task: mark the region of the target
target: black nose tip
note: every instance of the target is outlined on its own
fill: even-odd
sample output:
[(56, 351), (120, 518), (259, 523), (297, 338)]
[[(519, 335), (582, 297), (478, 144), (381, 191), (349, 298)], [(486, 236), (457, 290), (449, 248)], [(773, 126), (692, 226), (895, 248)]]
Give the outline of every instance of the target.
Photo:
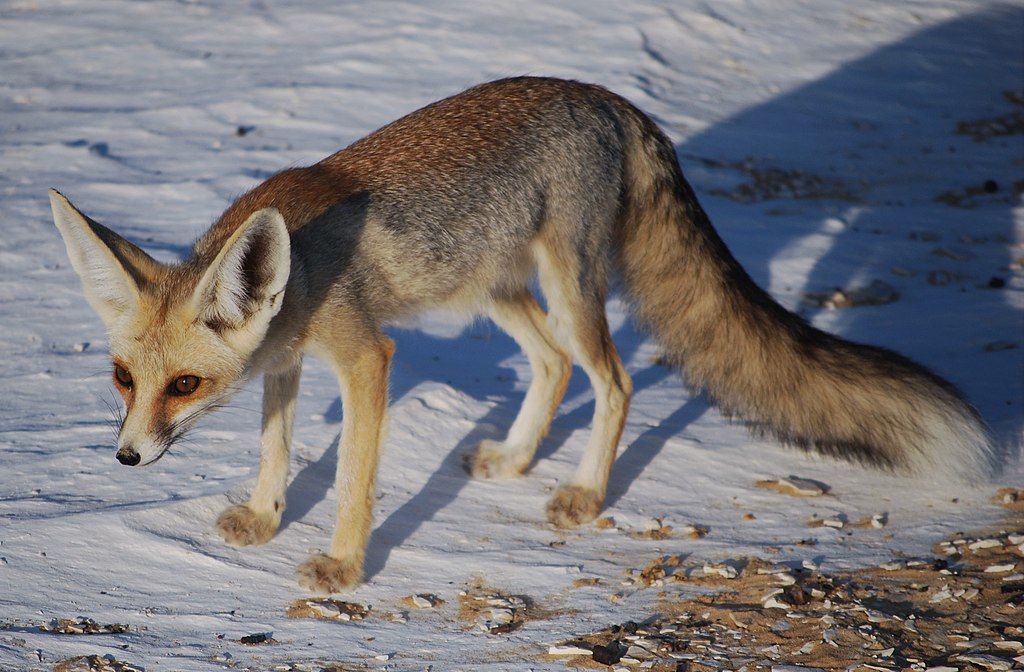
[(129, 447), (122, 447), (117, 452), (116, 457), (121, 464), (129, 466), (135, 466), (139, 464), (141, 460), (140, 455), (133, 449)]

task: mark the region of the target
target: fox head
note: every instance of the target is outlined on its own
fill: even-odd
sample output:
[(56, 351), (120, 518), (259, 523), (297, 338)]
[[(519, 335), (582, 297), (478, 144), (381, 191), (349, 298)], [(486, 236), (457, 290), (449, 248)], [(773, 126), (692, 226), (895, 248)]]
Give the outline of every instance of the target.
[(72, 265), (81, 279), (86, 297), (106, 325), (113, 366), (113, 384), (124, 400), (125, 411), (117, 442), (117, 459), (125, 465), (147, 465), (157, 460), (204, 412), (228, 400), (246, 373), (246, 365), (265, 335), (271, 319), (280, 310), (290, 270), (290, 240), (282, 215), (273, 207), (257, 211), (219, 244), (196, 246), (190, 258), (178, 265), (164, 265), (119, 235), (82, 214), (60, 192), (49, 191), (54, 221), (63, 238)]

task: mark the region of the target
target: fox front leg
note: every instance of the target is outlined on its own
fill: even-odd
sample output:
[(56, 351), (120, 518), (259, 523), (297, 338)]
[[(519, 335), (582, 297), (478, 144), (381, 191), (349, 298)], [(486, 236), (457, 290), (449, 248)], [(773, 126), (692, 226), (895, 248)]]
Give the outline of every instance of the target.
[(247, 503), (229, 507), (221, 513), (215, 527), (228, 544), (243, 546), (266, 543), (277, 532), (285, 506), (285, 498), (289, 468), (289, 455), (295, 408), (301, 371), (301, 363), (281, 373), (265, 373), (264, 384), (260, 465), (256, 484)]
[(361, 582), (365, 554), (370, 535), (376, 488), (376, 477), (381, 445), (385, 434), (388, 399), (388, 369), (395, 348), (393, 342), (381, 334), (359, 339), (337, 347), (332, 354), (340, 382), (343, 410), (343, 418), (335, 487), (337, 498), (336, 526), (329, 552), (313, 555), (297, 569), (297, 578), (302, 587), (315, 593), (326, 594), (340, 592)]

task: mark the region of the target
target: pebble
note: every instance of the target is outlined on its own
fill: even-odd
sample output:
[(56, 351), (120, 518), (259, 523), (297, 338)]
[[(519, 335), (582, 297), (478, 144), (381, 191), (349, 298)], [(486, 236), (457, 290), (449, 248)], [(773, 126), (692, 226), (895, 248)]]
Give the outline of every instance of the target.
[(959, 662), (966, 662), (990, 670), (994, 670), (1000, 672), (1012, 669), (1012, 662), (1003, 658), (986, 654), (959, 654), (953, 658)]
[(776, 599), (775, 595), (781, 594), (782, 590), (780, 588), (778, 591), (774, 591), (763, 598), (762, 605), (765, 609), (769, 609), (774, 608), (789, 611), (791, 607), (787, 604)]
[(339, 618), (342, 614), (341, 609), (336, 605), (330, 602), (317, 602), (309, 601), (307, 603), (313, 612), (325, 618)]
[(437, 599), (435, 596), (427, 594), (418, 594), (410, 596), (409, 601), (415, 608), (426, 609), (437, 607), (438, 603)]
[(944, 554), (949, 556), (958, 554), (958, 550), (955, 545), (947, 541), (945, 541), (940, 543), (938, 547), (941, 549)]
[(993, 642), (993, 646), (998, 649), (1015, 653), (1024, 651), (1024, 643), (1014, 640), (1002, 640)]
[(828, 489), (818, 482), (808, 479), (792, 476), (778, 479), (778, 484), (795, 496), (813, 497), (825, 495)]
[(504, 624), (511, 623), (514, 619), (515, 614), (513, 610), (508, 608), (492, 607), (483, 614), (484, 618), (491, 623), (496, 624)]
[(1016, 563), (1007, 563), (1003, 564), (997, 564), (991, 565), (985, 568), (984, 573), (1005, 573), (1014, 571), (1016, 567)]
[(705, 564), (703, 567), (703, 572), (705, 576), (712, 576), (717, 575), (723, 578), (730, 579), (736, 579), (739, 575), (739, 571), (734, 567), (730, 565), (711, 565)]
[(981, 550), (985, 549), (1002, 547), (1002, 542), (998, 539), (990, 538), (976, 541), (968, 545), (968, 548), (973, 551)]
[(954, 667), (950, 666), (935, 666), (933, 667), (926, 668), (925, 672), (959, 672), (959, 668)]

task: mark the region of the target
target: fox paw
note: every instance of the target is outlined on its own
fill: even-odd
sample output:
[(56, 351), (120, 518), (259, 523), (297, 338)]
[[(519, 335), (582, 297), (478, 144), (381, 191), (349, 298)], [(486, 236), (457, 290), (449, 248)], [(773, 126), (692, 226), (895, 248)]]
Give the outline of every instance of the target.
[(549, 501), (546, 508), (548, 518), (551, 523), (560, 528), (573, 528), (581, 526), (595, 519), (600, 511), (603, 503), (603, 498), (596, 491), (578, 486), (563, 486), (558, 489)]
[(232, 505), (221, 513), (216, 522), (215, 527), (219, 533), (228, 544), (239, 546), (255, 545), (265, 543), (273, 537), (277, 529), (279, 522), (273, 515), (265, 514), (258, 514), (247, 505)]
[(297, 568), (296, 574), (299, 585), (305, 589), (317, 594), (328, 594), (337, 593), (353, 587), (359, 583), (362, 577), (362, 563), (351, 559), (337, 559), (325, 554), (315, 554), (308, 559)]
[(464, 466), (473, 478), (484, 480), (499, 479), (518, 477), (523, 474), (528, 466), (521, 463), (513, 458), (513, 454), (508, 451), (503, 443), (490, 440), (484, 440), (479, 445), (464, 456)]

